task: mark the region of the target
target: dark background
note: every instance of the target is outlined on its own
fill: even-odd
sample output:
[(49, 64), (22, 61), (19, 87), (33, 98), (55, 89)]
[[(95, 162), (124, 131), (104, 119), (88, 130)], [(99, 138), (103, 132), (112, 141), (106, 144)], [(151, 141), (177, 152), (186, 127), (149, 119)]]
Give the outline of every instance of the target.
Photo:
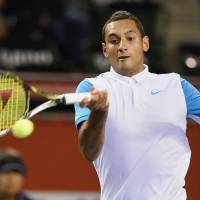
[[(127, 10), (132, 12), (139, 17), (144, 26), (146, 34), (150, 37), (150, 51), (147, 53), (145, 62), (149, 65), (152, 72), (163, 73), (174, 71), (186, 75), (198, 75), (200, 72), (199, 64), (200, 60), (199, 54), (200, 46), (200, 38), (197, 36), (200, 32), (199, 28), (195, 33), (189, 32), (184, 36), (184, 32), (190, 30), (190, 26), (199, 26), (200, 22), (200, 17), (192, 13), (188, 13), (187, 8), (176, 5), (178, 1), (174, 2), (174, 7), (172, 1), (167, 4), (160, 1), (121, 1), (98, 4), (94, 1), (90, 0), (79, 0), (75, 1), (69, 0), (5, 0), (0, 0), (0, 68), (12, 70), (25, 71), (82, 72), (91, 72), (95, 73), (107, 70), (109, 67), (102, 55), (101, 50), (101, 28), (113, 11), (118, 10)], [(188, 68), (185, 63), (185, 59), (191, 55), (197, 62), (195, 68)], [(185, 9), (185, 17), (179, 16), (177, 12), (172, 10), (176, 8), (179, 12)], [(198, 38), (193, 42), (190, 37)], [(177, 39), (172, 39), (175, 34)], [(176, 24), (180, 24), (180, 29)], [(195, 7), (198, 11), (199, 7)]]

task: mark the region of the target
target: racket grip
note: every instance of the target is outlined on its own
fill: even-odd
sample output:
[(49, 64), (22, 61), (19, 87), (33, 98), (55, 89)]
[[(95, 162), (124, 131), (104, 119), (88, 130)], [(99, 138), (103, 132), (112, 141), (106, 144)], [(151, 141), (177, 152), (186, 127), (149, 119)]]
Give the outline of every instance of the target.
[(84, 93), (72, 93), (64, 94), (65, 103), (68, 104), (80, 103), (84, 98), (88, 98), (89, 101), (92, 97), (91, 93), (87, 92)]

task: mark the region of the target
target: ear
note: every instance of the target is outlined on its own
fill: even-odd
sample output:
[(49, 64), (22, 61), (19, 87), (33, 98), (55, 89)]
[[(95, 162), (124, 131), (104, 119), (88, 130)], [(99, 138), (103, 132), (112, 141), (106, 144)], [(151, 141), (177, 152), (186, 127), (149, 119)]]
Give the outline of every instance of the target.
[(144, 52), (147, 52), (149, 49), (149, 37), (148, 36), (144, 36), (143, 39), (143, 48)]
[(106, 58), (108, 57), (106, 45), (105, 43), (102, 43), (102, 49), (103, 53)]

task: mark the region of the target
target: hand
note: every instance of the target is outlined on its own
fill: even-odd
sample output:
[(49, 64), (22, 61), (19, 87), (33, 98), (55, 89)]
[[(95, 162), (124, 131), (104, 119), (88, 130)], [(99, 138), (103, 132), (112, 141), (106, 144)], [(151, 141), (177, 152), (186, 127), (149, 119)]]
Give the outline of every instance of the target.
[(103, 90), (100, 91), (95, 89), (91, 89), (90, 92), (92, 96), (92, 97), (89, 101), (88, 98), (84, 98), (80, 103), (81, 108), (82, 107), (86, 106), (87, 107), (91, 110), (102, 111), (108, 111), (109, 104), (108, 100), (108, 96), (107, 91)]

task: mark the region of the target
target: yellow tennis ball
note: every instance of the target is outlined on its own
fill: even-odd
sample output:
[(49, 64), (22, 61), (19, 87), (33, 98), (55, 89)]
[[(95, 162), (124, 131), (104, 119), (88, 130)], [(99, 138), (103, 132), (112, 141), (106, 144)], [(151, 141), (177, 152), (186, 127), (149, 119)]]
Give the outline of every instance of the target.
[(34, 124), (32, 123), (33, 122), (27, 119), (21, 119), (23, 120), (19, 120), (13, 125), (12, 130), (13, 135), (18, 138), (25, 138), (31, 135), (34, 129)]

